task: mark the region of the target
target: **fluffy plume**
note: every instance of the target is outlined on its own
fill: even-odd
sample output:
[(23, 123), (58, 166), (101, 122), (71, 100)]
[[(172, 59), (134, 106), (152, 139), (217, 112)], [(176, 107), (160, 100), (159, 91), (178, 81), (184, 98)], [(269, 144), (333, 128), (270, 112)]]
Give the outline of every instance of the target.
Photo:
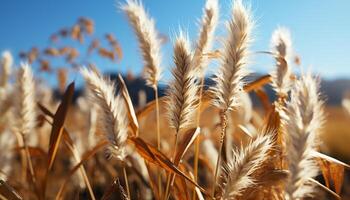
[(232, 11), (232, 19), (226, 24), (228, 32), (228, 35), (223, 44), (224, 46), (223, 54), (221, 58), (221, 65), (214, 80), (217, 84), (212, 88), (215, 98), (213, 104), (223, 110), (232, 110), (238, 103), (236, 95), (242, 91), (243, 81), (242, 79), (248, 74), (246, 67), (249, 60), (249, 53), (248, 49), (252, 41), (251, 32), (254, 24), (252, 20), (250, 10), (243, 6), (242, 2), (239, 0), (235, 0)]
[(127, 136), (128, 119), (126, 113), (124, 101), (120, 95), (115, 96), (115, 84), (109, 80), (103, 78), (97, 71), (89, 70), (85, 68), (81, 69), (81, 73), (86, 81), (89, 89), (91, 91), (92, 101), (97, 103), (101, 109), (101, 113), (99, 115), (100, 122), (104, 133), (107, 139), (110, 143), (108, 150), (112, 155), (121, 160), (125, 159), (125, 148)]
[(291, 56), (292, 50), (292, 43), (290, 33), (288, 29), (281, 27), (274, 31), (271, 41), (272, 51), (274, 53), (276, 62), (276, 69), (271, 73), (272, 79), (272, 85), (274, 89), (279, 97), (287, 97), (288, 93), (290, 90), (292, 82), (291, 81), (291, 75), (292, 71), (289, 62)]
[(128, 0), (126, 4), (121, 7), (126, 13), (130, 22), (133, 27), (134, 31), (136, 34), (139, 42), (139, 46), (141, 50), (145, 65), (144, 77), (148, 86), (153, 87), (157, 87), (158, 82), (160, 78), (161, 72), (160, 63), (161, 65), (160, 44), (160, 40), (158, 37), (158, 33), (155, 27), (155, 23), (153, 19), (149, 17), (144, 8), (142, 4), (136, 0)]
[(287, 118), (285, 115), (284, 121), (289, 138), (287, 151), (289, 165), (289, 169), (291, 173), (291, 177), (287, 189), (287, 196), (291, 199), (303, 199), (311, 196), (315, 193), (314, 186), (308, 182), (308, 178), (313, 178), (318, 174), (319, 170), (317, 165), (312, 156), (311, 152), (317, 149), (319, 132), (324, 120), (323, 101), (321, 101), (318, 90), (319, 88), (318, 81), (309, 74), (308, 74), (301, 77), (301, 79), (297, 81), (291, 93), (291, 100), (287, 104)]
[(219, 11), (218, 0), (207, 0), (204, 11), (201, 21), (201, 26), (199, 34), (199, 37), (196, 43), (196, 47), (194, 53), (192, 64), (193, 68), (198, 72), (197, 74), (201, 75), (205, 69), (208, 63), (208, 59), (202, 54), (208, 53), (211, 49), (212, 43), (213, 43), (215, 30), (218, 23), (219, 15)]
[(2, 57), (0, 65), (1, 65), (1, 72), (0, 87), (2, 87), (6, 86), (7, 83), (10, 75), (11, 74), (11, 70), (13, 63), (13, 58), (10, 52), (9, 51), (5, 51), (2, 53)]
[[(16, 85), (16, 91), (15, 106), (14, 115), (16, 120), (16, 129), (20, 134), (27, 135), (32, 132), (35, 127), (36, 123), (36, 108), (35, 91), (35, 87), (33, 75), (31, 68), (28, 64), (22, 63), (18, 73)], [(30, 139), (34, 138), (34, 135), (27, 138)]]
[(196, 107), (197, 97), (197, 91), (198, 89), (195, 83), (195, 79), (194, 75), (191, 70), (191, 56), (188, 39), (181, 33), (176, 39), (174, 47), (174, 60), (175, 66), (172, 72), (174, 79), (170, 85), (168, 91), (168, 111), (170, 123), (171, 127), (175, 128), (176, 132), (179, 132), (180, 129), (185, 128), (192, 122), (194, 112)]
[(246, 146), (238, 151), (234, 151), (232, 161), (223, 167), (223, 173), (221, 186), (222, 194), (222, 199), (237, 199), (237, 197), (241, 195), (244, 190), (253, 186), (254, 186), (255, 180), (253, 175), (256, 171), (267, 158), (268, 160), (268, 154), (269, 150), (273, 147), (272, 140), (270, 136), (266, 135), (267, 136), (259, 136)]

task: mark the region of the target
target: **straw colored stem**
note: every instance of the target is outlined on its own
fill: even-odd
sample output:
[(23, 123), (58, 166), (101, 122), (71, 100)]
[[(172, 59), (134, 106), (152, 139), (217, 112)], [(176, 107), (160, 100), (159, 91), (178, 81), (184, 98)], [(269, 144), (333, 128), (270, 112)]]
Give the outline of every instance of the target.
[[(173, 185), (175, 178), (175, 174), (169, 174), (168, 179), (167, 177), (167, 182), (164, 198), (165, 200), (169, 199), (170, 195), (170, 186)], [(177, 131), (175, 139), (175, 144), (172, 160), (174, 162), (177, 150), (178, 142), (178, 131)]]
[[(199, 101), (197, 109), (196, 127), (200, 127), (200, 115), (202, 99), (204, 87), (204, 82), (205, 78), (206, 77), (202, 76), (199, 88)], [(197, 137), (195, 143), (195, 149), (194, 166), (194, 179), (197, 183), (198, 177), (198, 165), (199, 155), (200, 145), (200, 141), (199, 137)], [(196, 196), (196, 192), (194, 187), (192, 199), (195, 200)]]
[[(160, 121), (159, 106), (158, 89), (157, 87), (154, 87), (155, 98), (156, 106), (156, 117), (157, 135), (157, 148), (160, 152), (161, 151), (161, 147), (160, 140), (161, 142), (160, 129)], [(157, 174), (158, 182), (158, 186), (159, 196), (163, 195), (162, 194), (162, 186), (161, 177), (161, 173), (159, 173)]]
[(217, 161), (215, 171), (214, 178), (213, 191), (212, 196), (214, 199), (215, 195), (215, 190), (217, 183), (217, 179), (219, 168), (220, 165), (222, 152), (223, 148), (223, 144), (226, 133), (227, 123), (227, 113), (226, 111), (222, 111), (220, 115), (221, 115), (221, 128), (220, 144)]
[(123, 162), (123, 172), (126, 188), (128, 197), (129, 197), (130, 200), (131, 198), (131, 196), (129, 186), (128, 179), (126, 171), (126, 164), (127, 163)]

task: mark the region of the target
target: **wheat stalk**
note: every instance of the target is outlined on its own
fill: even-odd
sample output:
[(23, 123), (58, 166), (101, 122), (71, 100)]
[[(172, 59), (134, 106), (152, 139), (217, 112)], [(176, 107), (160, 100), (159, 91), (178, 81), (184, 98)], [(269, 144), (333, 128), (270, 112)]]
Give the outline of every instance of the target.
[(244, 6), (240, 0), (233, 1), (232, 17), (226, 24), (228, 35), (223, 44), (224, 48), (223, 54), (220, 59), (221, 61), (221, 65), (214, 79), (215, 83), (215, 86), (211, 88), (214, 97), (213, 104), (221, 110), (221, 123), (222, 131), (221, 129), (220, 148), (214, 178), (215, 184), (220, 163), (222, 149), (224, 138), (226, 134), (227, 118), (227, 113), (232, 110), (239, 104), (237, 95), (243, 91), (243, 79), (248, 73), (246, 66), (249, 60), (249, 51), (248, 49), (252, 41), (251, 33), (254, 23), (252, 19), (250, 9)]
[(269, 159), (268, 153), (273, 146), (273, 142), (270, 135), (266, 135), (262, 136), (259, 136), (256, 138), (245, 147), (242, 148), (238, 151), (233, 151), (233, 156), (232, 161), (223, 167), (223, 172), (222, 181), (220, 186), (222, 194), (221, 195), (221, 199), (237, 199), (242, 193), (245, 189), (253, 187), (256, 181), (254, 177), (254, 173), (261, 167), (263, 162)]
[(161, 62), (160, 45), (160, 41), (158, 37), (158, 33), (155, 27), (154, 19), (150, 18), (146, 12), (142, 4), (135, 0), (128, 0), (126, 4), (120, 7), (125, 11), (137, 37), (139, 42), (139, 47), (140, 47), (145, 65), (144, 77), (147, 85), (151, 87), (156, 88), (161, 74), (161, 70), (160, 66)]
[(271, 73), (273, 89), (276, 91), (277, 95), (281, 100), (286, 98), (291, 88), (292, 83), (291, 79), (292, 71), (290, 65), (289, 66), (292, 50), (292, 43), (289, 29), (282, 27), (280, 27), (274, 31), (272, 37), (271, 41), (272, 51), (275, 57), (276, 66), (275, 70)]
[(108, 148), (108, 152), (113, 156), (122, 161), (123, 161), (126, 155), (125, 149), (126, 141), (128, 135), (127, 132), (128, 122), (124, 102), (122, 98), (119, 94), (115, 97), (115, 84), (109, 80), (104, 78), (96, 71), (89, 70), (83, 67), (80, 71), (86, 81), (88, 87), (91, 92), (92, 96), (92, 102), (96, 102), (99, 106), (101, 110), (99, 117), (100, 122), (105, 135), (110, 144)]
[(287, 104), (287, 114), (284, 118), (284, 122), (288, 135), (287, 146), (288, 144), (287, 152), (289, 167), (291, 173), (291, 177), (286, 189), (287, 195), (290, 199), (301, 199), (315, 195), (314, 185), (309, 183), (309, 179), (314, 177), (320, 172), (316, 162), (312, 156), (312, 152), (317, 149), (320, 129), (323, 125), (324, 119), (323, 102), (320, 98), (318, 81), (309, 74), (303, 76), (295, 83), (295, 87), (292, 89), (291, 96), (291, 100)]

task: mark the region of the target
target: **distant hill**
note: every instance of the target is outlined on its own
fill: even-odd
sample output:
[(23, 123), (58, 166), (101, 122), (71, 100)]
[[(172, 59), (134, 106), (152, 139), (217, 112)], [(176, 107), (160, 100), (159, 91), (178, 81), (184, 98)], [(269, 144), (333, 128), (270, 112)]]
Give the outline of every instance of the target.
[[(350, 90), (350, 79), (338, 79), (334, 80), (321, 80), (321, 92), (323, 96), (326, 101), (327, 105), (340, 105), (343, 96), (345, 92)], [(154, 99), (154, 93), (152, 88), (146, 86), (145, 81), (140, 77), (127, 76), (123, 76), (131, 97), (133, 103), (137, 105), (139, 101), (139, 97), (138, 93), (142, 90), (144, 91), (147, 97), (147, 102)], [(265, 86), (265, 89), (268, 95), (271, 100), (275, 98), (274, 92), (269, 84), (268, 86)], [(159, 85), (159, 92), (160, 96), (165, 95), (166, 87), (165, 85)], [(205, 84), (207, 87), (213, 84), (213, 82), (210, 78), (206, 78)], [(260, 105), (255, 95), (251, 95), (251, 96), (255, 105)], [(75, 99), (82, 94), (81, 89), (77, 89), (75, 96)], [(116, 80), (118, 74), (108, 74), (112, 80)], [(247, 79), (249, 80), (254, 80), (262, 75), (253, 75)]]

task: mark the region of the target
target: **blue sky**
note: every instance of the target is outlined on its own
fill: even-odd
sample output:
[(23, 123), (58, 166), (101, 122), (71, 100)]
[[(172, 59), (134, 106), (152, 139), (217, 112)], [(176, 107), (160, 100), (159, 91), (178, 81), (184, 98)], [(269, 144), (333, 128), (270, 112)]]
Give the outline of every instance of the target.
[[(253, 51), (268, 50), (271, 34), (276, 27), (285, 26), (291, 29), (295, 51), (301, 56), (303, 66), (307, 68), (311, 67), (316, 72), (327, 78), (345, 77), (350, 78), (350, 0), (331, 1), (327, 0), (291, 0), (287, 1), (265, 0), (249, 0), (257, 23), (254, 33), (256, 39), (253, 47)], [(94, 20), (96, 25), (96, 35), (101, 36), (107, 32), (113, 32), (120, 43), (124, 54), (123, 60), (117, 64), (97, 59), (96, 63), (102, 71), (115, 71), (119, 70), (123, 72), (130, 70), (136, 73), (140, 73), (142, 69), (142, 61), (138, 49), (136, 39), (123, 13), (115, 8), (118, 3), (124, 1), (106, 0), (62, 0), (58, 1), (50, 0), (0, 0), (1, 4), (0, 21), (1, 26), (0, 33), (0, 50), (8, 49), (16, 54), (20, 50), (29, 50), (34, 44), (43, 47), (48, 46), (48, 37), (59, 28), (72, 25), (81, 16), (86, 16)], [(178, 0), (174, 1), (156, 0), (144, 0), (143, 2), (148, 11), (156, 20), (156, 25), (160, 32), (169, 36), (171, 40), (179, 29), (180, 26), (189, 32), (190, 38), (196, 38), (198, 28), (197, 23), (201, 15), (205, 0)], [(273, 65), (272, 59), (265, 55), (255, 55), (254, 60), (255, 65), (251, 66), (252, 71), (266, 72), (272, 69)], [(169, 70), (172, 65), (172, 56), (171, 41), (163, 47), (163, 65), (165, 69), (165, 79), (169, 79)], [(230, 0), (220, 0), (221, 14), (220, 18), (222, 22), (229, 17)], [(225, 35), (224, 27), (220, 24), (218, 35)]]

